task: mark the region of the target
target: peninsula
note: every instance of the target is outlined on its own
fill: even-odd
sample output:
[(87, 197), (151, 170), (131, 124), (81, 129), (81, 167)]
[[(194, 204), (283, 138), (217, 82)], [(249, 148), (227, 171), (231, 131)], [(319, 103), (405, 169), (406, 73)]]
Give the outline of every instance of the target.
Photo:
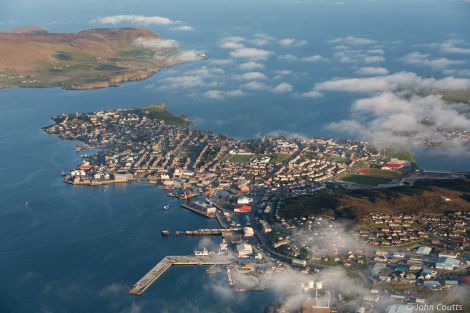
[[(463, 286), (468, 277), (470, 196), (469, 175), (419, 170), (410, 153), (396, 148), (380, 149), (362, 141), (321, 138), (283, 138), (265, 137), (249, 140), (238, 140), (212, 132), (192, 128), (188, 119), (172, 115), (163, 104), (136, 109), (64, 114), (52, 118), (54, 124), (43, 129), (48, 133), (58, 135), (61, 139), (78, 140), (77, 150), (97, 149), (90, 156), (82, 152), (83, 162), (68, 173), (63, 173), (65, 183), (90, 186), (138, 181), (156, 185), (169, 191), (168, 196), (182, 199), (181, 207), (206, 218), (216, 218), (219, 229), (161, 230), (162, 236), (222, 236), (218, 250), (194, 250), (194, 256), (172, 255), (163, 258), (129, 289), (129, 295), (142, 295), (172, 267), (184, 265), (207, 266), (206, 273), (226, 272), (228, 284), (236, 293), (276, 288), (280, 278), (288, 276), (295, 282), (292, 291), (306, 310), (289, 312), (313, 312), (309, 308), (320, 308), (322, 312), (385, 312), (390, 303), (430, 303)], [(344, 291), (336, 282), (352, 281), (355, 291), (344, 296)], [(280, 309), (265, 312), (288, 312), (281, 307), (289, 303), (287, 299), (280, 299)], [(163, 211), (171, 208), (162, 204)], [(372, 307), (379, 310), (365, 311)]]
[(147, 79), (162, 67), (172, 66), (180, 62), (175, 56), (181, 51), (174, 47), (156, 48), (142, 43), (148, 41), (156, 42), (161, 39), (149, 30), (132, 28), (93, 29), (72, 33), (50, 33), (42, 28), (33, 27), (4, 32), (0, 32), (0, 88), (17, 87), (60, 87), (66, 89), (90, 89), (117, 86), (127, 81)]

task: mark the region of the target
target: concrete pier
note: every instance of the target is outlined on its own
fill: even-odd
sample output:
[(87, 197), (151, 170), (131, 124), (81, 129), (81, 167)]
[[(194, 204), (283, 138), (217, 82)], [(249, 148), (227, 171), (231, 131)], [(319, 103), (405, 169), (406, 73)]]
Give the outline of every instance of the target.
[(129, 291), (129, 295), (141, 295), (167, 271), (171, 266), (176, 265), (196, 265), (200, 266), (209, 265), (226, 265), (231, 263), (231, 262), (228, 256), (220, 255), (210, 255), (206, 256), (167, 256), (164, 258), (140, 279)]

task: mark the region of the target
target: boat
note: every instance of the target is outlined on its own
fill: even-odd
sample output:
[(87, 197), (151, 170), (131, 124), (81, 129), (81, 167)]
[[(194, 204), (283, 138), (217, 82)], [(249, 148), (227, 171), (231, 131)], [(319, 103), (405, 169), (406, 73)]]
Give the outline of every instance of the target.
[(170, 208), (169, 204), (167, 204), (163, 206), (163, 210), (168, 210)]
[(205, 247), (201, 250), (194, 250), (194, 255), (197, 256), (205, 256), (209, 255), (209, 252), (208, 251)]
[(199, 58), (203, 60), (209, 59), (208, 58), (208, 54), (204, 52), (203, 52), (199, 54)]
[(161, 233), (162, 236), (167, 237), (170, 235), (170, 231), (168, 230), (163, 230)]

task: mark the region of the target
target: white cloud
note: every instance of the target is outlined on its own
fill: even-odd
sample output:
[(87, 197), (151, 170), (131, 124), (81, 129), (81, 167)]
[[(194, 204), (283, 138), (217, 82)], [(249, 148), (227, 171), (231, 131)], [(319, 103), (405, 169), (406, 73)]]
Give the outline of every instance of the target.
[(298, 47), (303, 46), (307, 44), (307, 41), (305, 40), (297, 40), (293, 38), (286, 38), (285, 39), (281, 39), (278, 43), (282, 46), (287, 47), (296, 46)]
[(219, 65), (223, 66), (224, 65), (229, 65), (234, 63), (233, 60), (229, 59), (210, 59), (209, 62), (210, 63), (214, 65)]
[(334, 39), (329, 41), (331, 43), (341, 44), (360, 45), (366, 45), (376, 43), (376, 41), (368, 38), (363, 37), (347, 36), (348, 37), (343, 37)]
[(293, 72), (290, 70), (285, 69), (281, 70), (277, 70), (274, 72), (276, 75), (283, 76), (291, 74)]
[(204, 87), (214, 88), (221, 86), (221, 77), (225, 73), (223, 69), (215, 67), (210, 67), (204, 66), (197, 69), (185, 71), (181, 73), (177, 72), (173, 76), (165, 77), (161, 78), (158, 85), (158, 89), (163, 90), (181, 90), (182, 88), (187, 89), (194, 89)]
[(339, 62), (344, 63), (359, 63), (363, 62), (365, 58), (369, 57), (369, 55), (365, 54), (362, 50), (358, 49), (350, 49), (347, 47), (343, 48), (338, 48), (336, 53), (334, 54), (335, 58), (339, 60)]
[(226, 91), (226, 95), (228, 95), (230, 97), (239, 97), (245, 95), (243, 91), (240, 89), (236, 89), (238, 90)]
[(382, 67), (360, 67), (356, 72), (357, 74), (364, 75), (386, 75), (389, 73), (387, 69)]
[(259, 34), (255, 34), (253, 39), (250, 40), (250, 43), (256, 46), (265, 46), (270, 44), (275, 38), (263, 33), (257, 33)]
[(442, 72), (447, 75), (452, 75), (464, 77), (470, 77), (470, 70), (468, 69), (447, 69)]
[(278, 56), (278, 59), (286, 61), (296, 61), (297, 59), (298, 58), (294, 55), (290, 54), (286, 54)]
[(219, 43), (219, 45), (221, 48), (228, 49), (240, 49), (246, 47), (244, 46), (245, 38), (237, 36), (228, 36), (223, 38), (222, 38)]
[(265, 90), (269, 90), (270, 88), (271, 87), (262, 82), (254, 81), (253, 81), (244, 85), (244, 87), (245, 89), (258, 91)]
[(377, 54), (382, 55), (386, 52), (382, 49), (371, 49), (367, 50), (367, 53), (370, 54)]
[(191, 50), (179, 50), (179, 45), (176, 41), (172, 40), (154, 39), (148, 39), (141, 37), (136, 39), (133, 43), (134, 45), (155, 51), (154, 58), (155, 59), (164, 63), (177, 63), (200, 60), (203, 59), (201, 51)]
[(468, 48), (458, 47), (457, 44), (460, 44), (464, 42), (464, 41), (456, 39), (450, 39), (440, 45), (440, 50), (443, 52), (447, 53), (464, 54), (470, 54), (470, 48)]
[(181, 25), (183, 26), (179, 26), (171, 28), (171, 30), (176, 31), (181, 31), (183, 32), (192, 31), (195, 29), (191, 26), (187, 25)]
[(355, 101), (351, 108), (352, 118), (338, 122), (331, 123), (328, 128), (360, 136), (376, 144), (391, 144), (395, 143), (408, 144), (420, 144), (412, 139), (408, 134), (414, 134), (422, 139), (433, 140), (442, 136), (441, 129), (470, 129), (470, 119), (461, 114), (454, 108), (435, 96), (420, 97), (414, 96), (406, 99), (390, 92), (386, 92), (370, 98), (362, 99)]
[(252, 70), (259, 69), (263, 69), (266, 67), (262, 64), (257, 62), (251, 61), (239, 65), (239, 68), (242, 70)]
[(202, 95), (207, 98), (211, 99), (222, 100), (228, 97), (239, 97), (244, 95), (243, 91), (239, 89), (227, 91), (218, 89), (213, 89), (215, 90), (209, 90), (203, 93)]
[(128, 15), (115, 15), (113, 16), (99, 17), (91, 22), (102, 24), (112, 24), (112, 25), (124, 23), (128, 23), (140, 25), (170, 25), (180, 23), (165, 17), (157, 16)]
[(182, 52), (176, 55), (175, 54), (175, 59), (180, 60), (178, 61), (185, 62), (202, 60), (204, 58), (201, 56), (202, 52), (201, 51), (193, 50), (186, 50), (184, 51), (180, 51)]
[(417, 52), (413, 52), (404, 56), (402, 59), (405, 63), (414, 65), (425, 66), (430, 67), (434, 69), (438, 69), (442, 70), (454, 65), (460, 65), (466, 63), (461, 60), (454, 60), (446, 58), (432, 58), (430, 54), (425, 54)]
[(253, 80), (268, 79), (268, 77), (264, 74), (260, 72), (249, 72), (241, 75), (241, 78), (245, 80)]
[(177, 48), (179, 47), (178, 43), (174, 40), (154, 39), (147, 39), (142, 37), (138, 37), (133, 43), (134, 45), (145, 48), (150, 49), (160, 49)]
[(268, 58), (272, 53), (272, 52), (263, 49), (253, 48), (240, 48), (231, 52), (230, 55), (235, 58), (240, 58), (256, 60), (264, 60)]
[(273, 92), (278, 93), (288, 93), (293, 91), (293, 87), (291, 84), (284, 82), (282, 82), (276, 86), (272, 89)]
[(461, 90), (470, 89), (470, 79), (448, 77), (439, 79), (431, 77), (427, 78), (420, 77), (414, 73), (408, 72), (399, 72), (389, 75), (377, 77), (354, 78), (350, 78), (331, 80), (317, 83), (312, 90), (304, 95), (309, 96), (313, 95), (318, 96), (321, 91), (338, 91), (360, 93), (370, 93), (416, 89), (439, 90)]
[(326, 61), (326, 59), (322, 57), (323, 56), (316, 54), (318, 55), (314, 55), (305, 57), (302, 58), (303, 61), (308, 62), (314, 63), (317, 62)]
[(377, 63), (385, 61), (385, 58), (381, 56), (369, 56), (364, 58), (364, 63)]
[(301, 94), (302, 96), (310, 98), (317, 98), (322, 96), (323, 94), (320, 92), (313, 89), (309, 91)]

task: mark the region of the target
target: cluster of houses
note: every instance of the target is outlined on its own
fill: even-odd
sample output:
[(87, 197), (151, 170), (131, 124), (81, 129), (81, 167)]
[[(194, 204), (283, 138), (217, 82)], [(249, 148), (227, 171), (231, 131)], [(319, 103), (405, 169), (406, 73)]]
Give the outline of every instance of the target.
[(422, 214), (418, 215), (400, 214), (382, 214), (372, 213), (369, 217), (372, 224), (366, 229), (359, 230), (361, 241), (372, 246), (401, 246), (415, 242), (426, 240), (430, 241), (433, 245), (442, 246), (448, 249), (463, 249), (469, 246), (468, 238), (465, 236), (468, 229), (468, 216), (462, 212), (455, 212), (444, 215), (426, 215)]
[[(459, 279), (450, 279), (447, 274), (453, 271), (457, 271), (467, 268), (470, 264), (470, 258), (455, 252), (444, 251), (438, 252), (427, 246), (421, 246), (411, 251), (393, 251), (377, 250), (373, 258), (371, 271), (371, 275), (377, 282), (384, 283), (407, 284), (414, 286), (419, 286), (435, 290), (457, 286), (459, 285)], [(460, 277), (462, 282), (464, 277)]]
[(160, 184), (167, 189), (195, 189), (207, 191), (218, 188), (234, 187), (243, 192), (248, 192), (251, 185), (263, 184), (275, 188), (286, 185), (291, 189), (308, 186), (315, 182), (329, 180), (345, 172), (347, 168), (376, 156), (366, 143), (355, 141), (342, 141), (331, 139), (289, 139), (265, 137), (254, 140), (234, 140), (211, 132), (192, 129), (181, 125), (172, 125), (160, 119), (155, 119), (146, 110), (117, 110), (104, 112), (64, 114), (54, 118), (55, 124), (46, 128), (47, 133), (56, 134), (65, 139), (78, 140), (93, 148), (99, 148), (98, 152), (84, 158), (83, 164), (71, 171), (67, 181), (74, 184), (83, 184), (96, 185), (137, 180)]

